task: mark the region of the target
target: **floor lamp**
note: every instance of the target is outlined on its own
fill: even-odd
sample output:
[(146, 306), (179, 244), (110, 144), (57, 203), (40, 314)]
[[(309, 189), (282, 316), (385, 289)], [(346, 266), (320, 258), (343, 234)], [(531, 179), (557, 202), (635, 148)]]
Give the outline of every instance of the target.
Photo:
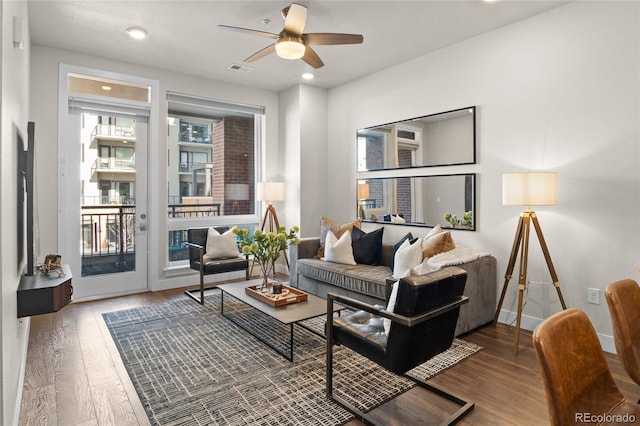
[(532, 221), (553, 282), (563, 309), (567, 309), (561, 291), (557, 275), (554, 267), (535, 212), (530, 209), (532, 205), (556, 205), (556, 174), (551, 172), (527, 172), (525, 173), (512, 173), (503, 175), (503, 205), (521, 205), (527, 208), (520, 215), (517, 228), (505, 276), (505, 281), (494, 318), (493, 323), (497, 323), (510, 279), (511, 280), (518, 252), (520, 250), (520, 257), (518, 287), (518, 300), (514, 349), (514, 356), (518, 354), (519, 339), (524, 293), (527, 283), (527, 267), (530, 226)]
[[(261, 230), (264, 232), (272, 232), (276, 233), (280, 225), (275, 207), (272, 203), (274, 201), (285, 201), (285, 183), (279, 182), (257, 182), (257, 199), (263, 201), (267, 201), (267, 204), (261, 226)], [(288, 257), (286, 253), (283, 249), (284, 258), (288, 269), (289, 267)], [(252, 262), (251, 273), (252, 273), (254, 264)]]

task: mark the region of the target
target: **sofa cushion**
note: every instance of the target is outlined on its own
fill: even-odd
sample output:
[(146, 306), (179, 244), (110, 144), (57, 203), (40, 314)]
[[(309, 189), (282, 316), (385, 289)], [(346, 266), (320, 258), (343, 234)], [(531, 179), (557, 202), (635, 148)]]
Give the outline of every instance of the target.
[(354, 259), (351, 240), (351, 235), (349, 231), (345, 232), (338, 239), (333, 232), (329, 231), (327, 234), (325, 242), (325, 252), (324, 261), (344, 264), (355, 265), (356, 263)]
[(388, 266), (356, 265), (349, 265), (326, 262), (316, 259), (299, 259), (297, 262), (297, 273), (301, 275), (358, 293), (372, 296), (382, 300), (386, 300), (388, 296), (388, 290), (387, 279), (391, 279), (391, 271)]
[(396, 253), (394, 261), (394, 268), (392, 274), (394, 279), (399, 279), (409, 273), (411, 269), (420, 264), (422, 260), (422, 247), (419, 239), (415, 239), (411, 240), (405, 240)]
[(400, 247), (404, 242), (405, 240), (409, 240), (413, 239), (413, 236), (411, 232), (410, 232), (405, 235), (393, 246), (391, 258), (389, 266), (393, 271), (394, 265), (394, 259), (397, 252)]
[(366, 264), (375, 266), (380, 264), (382, 245), (382, 241), (384, 228), (380, 228), (368, 233), (367, 233), (355, 227), (353, 227), (351, 236), (354, 261), (359, 264)]
[(450, 232), (446, 231), (447, 232), (442, 232), (430, 237), (423, 240), (422, 243), (423, 258), (428, 258), (440, 253), (448, 251), (456, 247)]

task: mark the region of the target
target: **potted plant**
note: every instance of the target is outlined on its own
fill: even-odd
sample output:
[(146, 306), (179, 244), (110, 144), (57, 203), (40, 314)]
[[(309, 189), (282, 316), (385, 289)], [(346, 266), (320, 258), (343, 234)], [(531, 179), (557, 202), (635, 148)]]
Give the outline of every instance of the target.
[(253, 255), (254, 261), (259, 264), (262, 277), (262, 290), (268, 289), (269, 285), (269, 278), (274, 273), (275, 263), (282, 251), (287, 249), (291, 245), (296, 245), (300, 242), (297, 234), (300, 229), (296, 226), (292, 227), (287, 233), (285, 226), (280, 226), (276, 233), (257, 230), (252, 234), (246, 229), (235, 228), (233, 232), (237, 235), (239, 244), (243, 254), (248, 255)]

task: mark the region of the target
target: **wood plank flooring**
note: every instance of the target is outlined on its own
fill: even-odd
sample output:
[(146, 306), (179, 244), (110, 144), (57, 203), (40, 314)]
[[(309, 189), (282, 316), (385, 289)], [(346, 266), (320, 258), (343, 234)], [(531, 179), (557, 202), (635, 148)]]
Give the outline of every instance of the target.
[[(181, 289), (152, 292), (97, 301), (71, 304), (56, 313), (32, 317), (22, 402), (19, 425), (149, 425), (148, 419), (101, 316), (101, 313), (159, 303), (185, 297)], [(513, 328), (499, 323), (496, 327), (486, 326), (462, 337), (485, 348), (468, 359), (433, 378), (431, 382), (475, 403), (475, 409), (458, 424), (464, 425), (548, 425), (545, 396), (529, 332), (522, 332), (521, 347), (518, 357), (512, 355)], [(415, 388), (373, 411), (374, 416), (386, 425), (436, 424), (449, 413), (456, 410), (455, 405), (420, 388)], [(608, 354), (607, 358), (617, 383), (628, 398), (636, 400), (640, 397), (640, 388), (628, 378), (615, 355)], [(361, 425), (359, 421), (350, 421), (349, 426)]]

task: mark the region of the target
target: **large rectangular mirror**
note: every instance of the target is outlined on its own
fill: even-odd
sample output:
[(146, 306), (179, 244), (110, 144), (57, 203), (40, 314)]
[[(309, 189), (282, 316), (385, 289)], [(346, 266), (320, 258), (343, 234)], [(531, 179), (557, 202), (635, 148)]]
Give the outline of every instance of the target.
[(455, 110), (357, 130), (357, 172), (367, 171), (432, 166), (471, 164), (475, 163), (475, 106)]
[[(447, 175), (381, 178), (362, 179), (357, 181), (357, 202), (358, 216), (366, 222), (423, 226), (434, 226), (439, 225), (444, 228), (475, 230), (475, 174), (453, 174)], [(450, 217), (449, 222), (444, 216)]]

